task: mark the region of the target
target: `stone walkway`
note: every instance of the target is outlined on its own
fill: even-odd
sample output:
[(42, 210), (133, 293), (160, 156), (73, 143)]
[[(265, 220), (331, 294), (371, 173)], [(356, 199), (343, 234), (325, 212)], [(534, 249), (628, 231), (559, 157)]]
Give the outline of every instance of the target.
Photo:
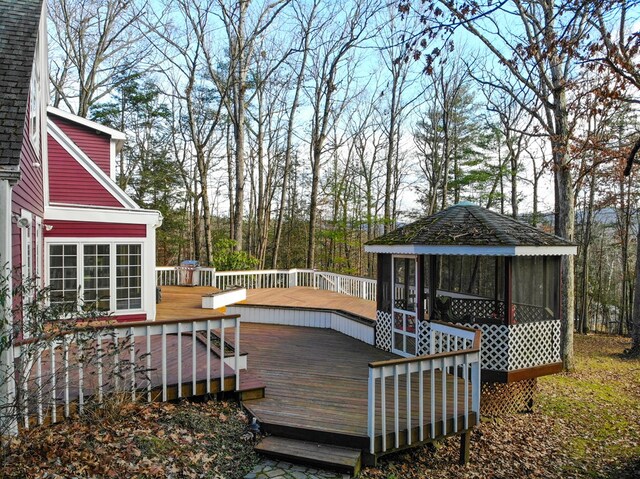
[(310, 467), (288, 463), (283, 461), (276, 461), (268, 459), (264, 459), (243, 479), (349, 479), (352, 477), (348, 474), (343, 474), (335, 472), (321, 470)]

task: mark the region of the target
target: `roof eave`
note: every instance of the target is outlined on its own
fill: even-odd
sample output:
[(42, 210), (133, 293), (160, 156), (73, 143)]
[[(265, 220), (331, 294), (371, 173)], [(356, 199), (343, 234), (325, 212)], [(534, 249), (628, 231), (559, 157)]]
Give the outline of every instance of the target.
[(552, 256), (573, 255), (577, 255), (577, 246), (573, 245), (559, 246), (483, 246), (458, 245), (365, 245), (365, 251), (369, 253), (398, 254), (423, 255), (461, 255), (484, 256)]

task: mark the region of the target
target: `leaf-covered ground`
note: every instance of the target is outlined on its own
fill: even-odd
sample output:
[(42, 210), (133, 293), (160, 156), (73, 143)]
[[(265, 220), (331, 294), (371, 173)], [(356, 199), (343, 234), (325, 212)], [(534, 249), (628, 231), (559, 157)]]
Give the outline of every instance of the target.
[[(364, 469), (362, 476), (367, 479), (466, 478), (598, 478), (623, 479), (640, 478), (640, 360), (622, 359), (621, 352), (630, 345), (627, 339), (602, 336), (577, 336), (576, 341), (577, 368), (575, 372), (545, 377), (539, 381), (535, 412), (485, 420), (473, 433), (469, 466), (458, 466), (459, 443), (457, 439), (445, 440), (434, 453), (425, 447), (383, 458), (377, 468)], [(140, 405), (114, 401), (106, 410), (49, 427), (35, 428), (14, 439), (2, 452), (3, 463), (0, 467), (0, 478), (59, 478), (82, 477), (147, 478), (242, 478), (259, 459), (252, 450), (254, 442), (241, 439), (247, 427), (247, 418), (235, 404), (221, 402)]]
[(458, 466), (459, 440), (452, 439), (445, 440), (434, 453), (425, 448), (390, 456), (380, 461), (379, 467), (365, 470), (363, 476), (369, 479), (456, 478), (599, 478), (622, 479), (640, 478), (640, 360), (622, 359), (621, 352), (630, 345), (628, 339), (606, 336), (576, 336), (576, 351), (577, 363), (575, 372), (541, 378), (538, 383), (535, 412), (531, 414), (520, 414), (482, 422), (472, 436), (471, 463), (466, 466)]
[(243, 478), (259, 459), (253, 451), (253, 442), (242, 439), (247, 427), (247, 416), (234, 404), (222, 402), (141, 405), (115, 401), (107, 409), (87, 416), (48, 427), (35, 428), (12, 440), (8, 448), (3, 451), (3, 463), (0, 469), (0, 478), (73, 478), (77, 477), (122, 478)]

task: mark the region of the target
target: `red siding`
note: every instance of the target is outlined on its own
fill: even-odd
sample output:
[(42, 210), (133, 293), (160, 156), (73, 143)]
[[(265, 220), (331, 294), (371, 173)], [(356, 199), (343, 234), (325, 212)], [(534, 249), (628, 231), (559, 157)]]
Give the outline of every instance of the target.
[(111, 174), (110, 169), (111, 165), (110, 160), (110, 136), (66, 119), (51, 115), (51, 118), (55, 123), (86, 155), (108, 175)]
[(146, 238), (146, 225), (135, 224), (113, 223), (85, 222), (60, 220), (46, 220), (45, 225), (54, 227), (48, 231), (45, 227), (44, 237), (65, 237), (82, 238), (105, 237), (142, 238)]
[(108, 319), (114, 319), (119, 322), (125, 322), (144, 321), (148, 318), (147, 317), (146, 313), (133, 314), (125, 315), (117, 315), (117, 313), (115, 313)]
[[(23, 209), (43, 218), (44, 212), (44, 197), (41, 153), (36, 153), (30, 139), (29, 116), (29, 108), (30, 102), (28, 102), (24, 125), (22, 146), (20, 162), (20, 178), (18, 182), (12, 189), (12, 199), (11, 210), (13, 215), (20, 216)], [(20, 284), (22, 276), (21, 230), (16, 224), (12, 223), (11, 231), (12, 241), (12, 259), (14, 286)], [(35, 236), (35, 224), (32, 223), (32, 265), (35, 269), (35, 249), (36, 245)], [(21, 310), (17, 308), (15, 320), (17, 324), (21, 321)], [(14, 296), (14, 305), (18, 306), (21, 299)], [(37, 162), (39, 166), (33, 166)]]
[(60, 145), (49, 135), (48, 140), (49, 196), (51, 203), (59, 203), (98, 206), (123, 207), (121, 203), (114, 197)]
[[(12, 214), (20, 216), (22, 208), (38, 216), (43, 217), (44, 207), (43, 178), (40, 154), (36, 153), (30, 139), (29, 122), (29, 104), (28, 102), (24, 126), (22, 149), (20, 163), (20, 179), (16, 185), (12, 188)], [(21, 237), (20, 230), (14, 223), (12, 226), (12, 263), (14, 268), (19, 269), (22, 263), (21, 252)], [(40, 163), (39, 167), (34, 166), (34, 163)], [(34, 251), (32, 258), (36, 256)]]

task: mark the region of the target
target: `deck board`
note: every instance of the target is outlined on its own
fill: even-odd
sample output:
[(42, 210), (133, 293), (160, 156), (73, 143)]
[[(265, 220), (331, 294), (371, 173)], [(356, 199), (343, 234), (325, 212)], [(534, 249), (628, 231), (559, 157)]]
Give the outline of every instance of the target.
[[(246, 304), (264, 306), (279, 306), (343, 311), (375, 321), (376, 311), (375, 302), (348, 296), (339, 293), (304, 287), (295, 287), (293, 288), (279, 288), (253, 289), (247, 290), (247, 299), (239, 304)], [(201, 297), (219, 290), (209, 287), (162, 286), (162, 300), (157, 306), (156, 316), (158, 321), (177, 319), (186, 319), (216, 316), (222, 315), (224, 310), (202, 309), (201, 304)]]

